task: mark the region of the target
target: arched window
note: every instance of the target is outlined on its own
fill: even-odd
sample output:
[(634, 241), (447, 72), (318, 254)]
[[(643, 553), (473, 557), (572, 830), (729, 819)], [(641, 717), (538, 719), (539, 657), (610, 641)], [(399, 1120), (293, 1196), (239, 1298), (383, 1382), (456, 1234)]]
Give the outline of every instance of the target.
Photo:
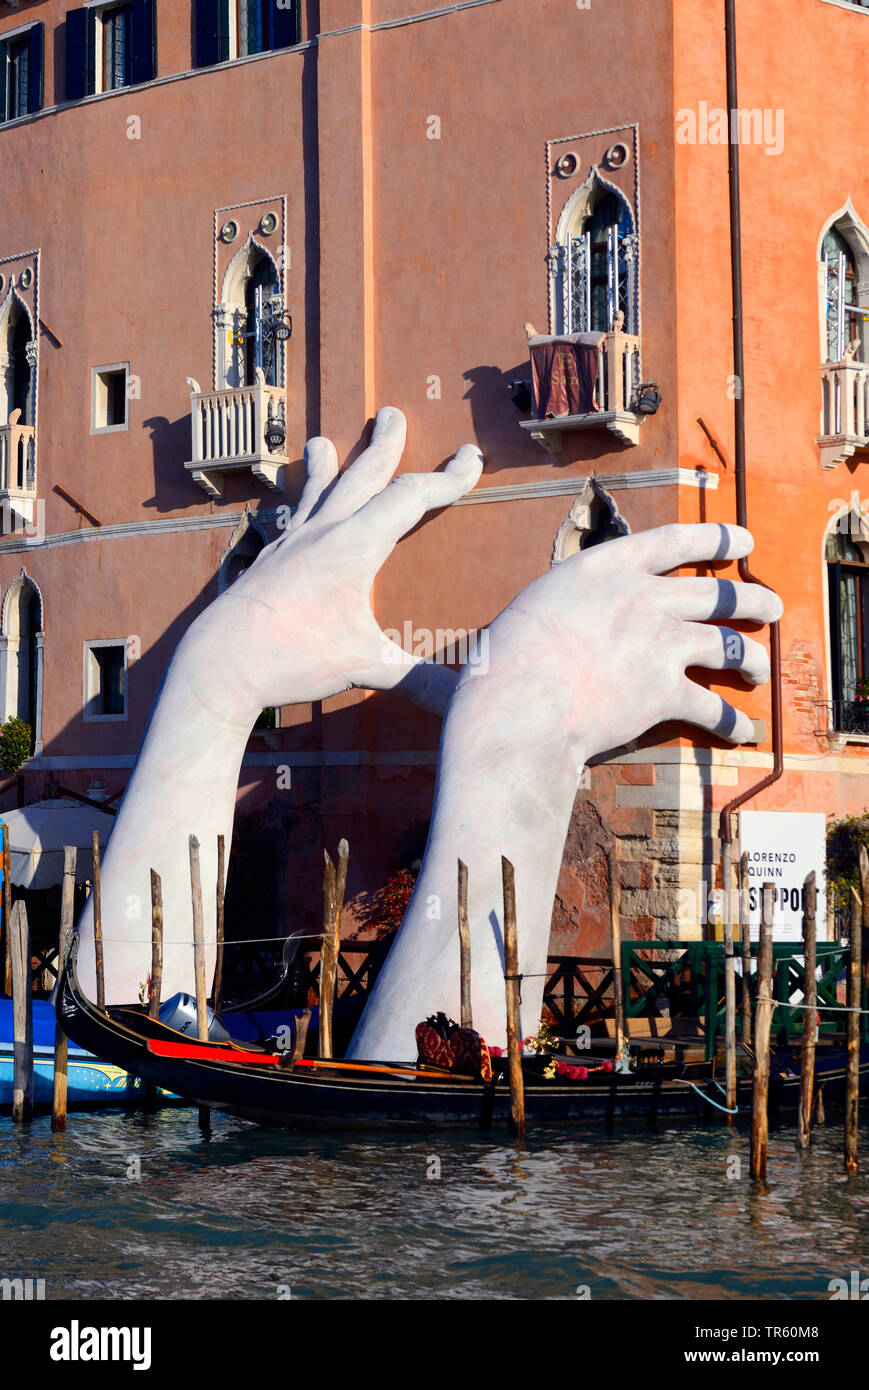
[(30, 314), (24, 303), (14, 293), (9, 295), (0, 315), (0, 354), (5, 370), (4, 389), (0, 390), (0, 424), (8, 424), (15, 409), (20, 410), (19, 424), (30, 426), (34, 425), (35, 376), (33, 370), (36, 346)]
[(834, 226), (825, 233), (822, 244), (822, 261), (825, 277), (825, 317), (827, 362), (841, 362), (849, 343), (856, 336), (860, 336), (857, 331), (862, 322), (862, 317), (856, 313), (856, 264), (854, 254), (847, 240)]
[(43, 625), (43, 608), (41, 596), (34, 582), (23, 572), (9, 588), (2, 606), (2, 634), (0, 638), (0, 683), (2, 687), (2, 714), (4, 720), (16, 715), (31, 727), (36, 752), (41, 751), (42, 735), (41, 705), (42, 701), (44, 638)]
[(8, 330), (8, 351), (10, 356), (9, 377), (9, 402), (10, 412), (17, 408), (20, 412), (20, 424), (33, 425), (31, 378), (31, 368), (27, 349), (33, 338), (29, 316), (22, 306), (15, 304), (10, 315)]
[(257, 366), (263, 370), (267, 385), (282, 385), (282, 346), (263, 329), (272, 307), (276, 307), (280, 294), (279, 273), (270, 255), (251, 240), (235, 257), (228, 268), (224, 282), (222, 301), (217, 311), (220, 374), (219, 387), (236, 387), (254, 384)]
[(221, 559), (218, 571), (218, 588), (221, 593), (233, 584), (253, 563), (267, 542), (265, 534), (246, 506), (245, 511), (240, 522), (233, 532), (226, 550)]
[(624, 331), (637, 334), (637, 239), (633, 214), (626, 200), (619, 190), (607, 184), (593, 170), (592, 177), (570, 198), (559, 221), (556, 247), (552, 258), (555, 282), (553, 322), (556, 334), (611, 330), (617, 315), (622, 313)]
[(622, 516), (612, 495), (592, 476), (585, 485), (582, 492), (576, 499), (556, 535), (551, 563), (553, 567), (574, 554), (630, 533), (630, 528), (626, 519)]

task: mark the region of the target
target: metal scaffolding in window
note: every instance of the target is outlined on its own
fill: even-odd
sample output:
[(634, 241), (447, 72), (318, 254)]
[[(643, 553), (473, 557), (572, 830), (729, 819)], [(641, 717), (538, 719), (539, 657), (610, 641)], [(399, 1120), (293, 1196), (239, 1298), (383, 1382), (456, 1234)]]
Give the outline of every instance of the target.
[(630, 212), (613, 193), (598, 199), (580, 235), (570, 237), (566, 255), (565, 332), (611, 331), (618, 313), (623, 313), (625, 332), (636, 333), (636, 237)]

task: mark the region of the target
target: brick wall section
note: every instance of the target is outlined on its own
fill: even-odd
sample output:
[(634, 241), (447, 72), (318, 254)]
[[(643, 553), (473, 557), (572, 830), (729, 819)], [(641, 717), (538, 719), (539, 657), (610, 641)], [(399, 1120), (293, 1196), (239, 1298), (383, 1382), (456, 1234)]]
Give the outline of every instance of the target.
[[(795, 640), (782, 660), (782, 674), (784, 687), (789, 696), (791, 705), (797, 716), (801, 733), (815, 735), (824, 722), (823, 712), (819, 708), (817, 702), (825, 699), (824, 687), (819, 664), (808, 641)], [(818, 746), (825, 746), (822, 738), (818, 737)]]

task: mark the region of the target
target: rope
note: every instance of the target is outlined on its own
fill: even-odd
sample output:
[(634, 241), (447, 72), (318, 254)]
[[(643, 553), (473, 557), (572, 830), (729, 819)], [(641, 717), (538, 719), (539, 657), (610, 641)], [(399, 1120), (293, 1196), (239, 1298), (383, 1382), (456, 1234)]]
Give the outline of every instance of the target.
[[(790, 1009), (801, 1009), (816, 1012), (831, 1012), (836, 1014), (845, 1013), (869, 1014), (869, 1009), (842, 1005), (812, 1005), (792, 1003), (786, 1001), (773, 1000), (769, 1001), (773, 1007), (780, 1007)], [(758, 1004), (765, 1002), (761, 1000)]]
[[(700, 1097), (710, 1104), (724, 1113), (734, 1115), (739, 1113), (738, 1107), (732, 1109), (722, 1105), (704, 1092), (693, 1082), (685, 1078), (673, 1078), (676, 1083), (690, 1085)], [(713, 1083), (723, 1092), (723, 1088), (713, 1079)]]

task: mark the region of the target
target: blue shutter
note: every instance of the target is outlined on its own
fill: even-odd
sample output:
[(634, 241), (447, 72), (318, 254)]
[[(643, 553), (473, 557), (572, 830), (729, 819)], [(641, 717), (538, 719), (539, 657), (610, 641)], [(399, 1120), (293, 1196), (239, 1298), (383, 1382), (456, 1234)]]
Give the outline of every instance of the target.
[(268, 45), (269, 49), (274, 50), (294, 45), (299, 42), (299, 11), (298, 0), (268, 0), (268, 18), (269, 22)]
[(66, 21), (66, 100), (79, 100), (95, 91), (96, 12), (92, 8), (67, 11)]
[(132, 11), (132, 56), (131, 77), (133, 85), (153, 80), (157, 74), (157, 37), (155, 0), (133, 0)]
[(230, 51), (229, 38), (229, 0), (196, 0), (195, 63), (197, 67), (209, 66), (228, 60)]
[(29, 81), (28, 104), (28, 109), (31, 114), (40, 111), (43, 106), (44, 32), (44, 26), (43, 22), (37, 22), (31, 27), (29, 35), (29, 60), (28, 77)]

